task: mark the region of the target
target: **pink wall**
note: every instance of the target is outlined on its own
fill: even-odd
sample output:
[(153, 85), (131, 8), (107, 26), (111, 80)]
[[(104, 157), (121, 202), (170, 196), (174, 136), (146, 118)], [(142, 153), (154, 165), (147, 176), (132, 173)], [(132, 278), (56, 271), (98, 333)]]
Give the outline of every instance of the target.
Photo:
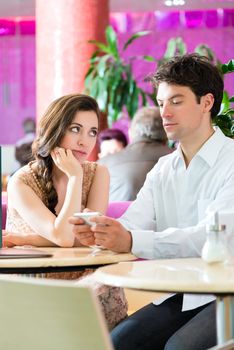
[[(234, 46), (234, 10), (216, 10), (214, 11), (173, 12), (167, 14), (158, 12), (152, 13), (131, 13), (111, 14), (111, 22), (118, 33), (120, 48), (130, 34), (140, 30), (150, 30), (153, 32), (146, 37), (140, 39), (131, 45), (131, 50), (126, 50), (124, 56), (149, 54), (158, 58), (162, 57), (165, 50), (167, 41), (172, 37), (181, 36), (187, 44), (189, 53), (200, 43), (204, 43), (211, 47), (215, 52), (217, 56), (223, 63), (233, 58)], [(14, 144), (22, 135), (21, 124), (24, 118), (30, 116), (35, 116), (35, 24), (34, 19), (26, 18), (16, 22), (16, 19), (0, 20), (0, 116), (1, 120), (0, 139), (0, 144)], [(135, 75), (140, 81), (142, 85), (147, 84), (142, 81), (146, 75), (155, 70), (155, 64), (136, 61), (133, 68)], [(234, 74), (225, 77), (225, 85), (230, 94), (234, 95)]]

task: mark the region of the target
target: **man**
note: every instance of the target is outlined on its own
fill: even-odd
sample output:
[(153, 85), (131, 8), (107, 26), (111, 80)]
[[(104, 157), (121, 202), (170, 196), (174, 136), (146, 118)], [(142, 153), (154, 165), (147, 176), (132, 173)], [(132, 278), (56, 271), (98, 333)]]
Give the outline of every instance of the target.
[(155, 107), (143, 107), (136, 112), (130, 126), (129, 133), (130, 144), (119, 152), (105, 157), (99, 160), (99, 162), (107, 167), (110, 173), (110, 186), (109, 201), (131, 201), (135, 199), (137, 194), (143, 185), (147, 174), (157, 162), (160, 157), (165, 155), (171, 153), (171, 149), (167, 145), (167, 138), (160, 115), (159, 108)]
[[(179, 141), (178, 149), (170, 155), (161, 158), (148, 175), (146, 181), (137, 198), (118, 222), (106, 217), (97, 217), (92, 219), (96, 224), (90, 229), (73, 219), (74, 231), (84, 245), (98, 244), (118, 252), (132, 252), (137, 256), (145, 258), (180, 258), (200, 256), (205, 239), (205, 225), (209, 212), (225, 209), (234, 209), (234, 141), (224, 136), (219, 127), (215, 130), (212, 126), (212, 119), (219, 113), (223, 92), (223, 82), (218, 70), (206, 59), (194, 54), (174, 58), (160, 67), (154, 76), (153, 80), (157, 89), (157, 97), (163, 122), (168, 138)], [(116, 349), (135, 349), (200, 350), (208, 348), (216, 344), (215, 325), (215, 308), (212, 296), (195, 296), (178, 294), (170, 297), (159, 305), (149, 304), (118, 325), (112, 332), (112, 338)]]

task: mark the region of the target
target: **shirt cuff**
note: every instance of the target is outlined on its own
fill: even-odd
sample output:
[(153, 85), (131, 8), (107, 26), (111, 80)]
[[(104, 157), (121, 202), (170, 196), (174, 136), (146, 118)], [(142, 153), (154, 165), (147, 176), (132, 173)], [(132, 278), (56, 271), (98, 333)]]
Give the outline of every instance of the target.
[(142, 258), (148, 259), (152, 259), (156, 256), (153, 255), (155, 254), (154, 249), (154, 234), (156, 234), (152, 231), (146, 230), (147, 231), (137, 230), (133, 230), (131, 231), (132, 239), (132, 253), (136, 256)]

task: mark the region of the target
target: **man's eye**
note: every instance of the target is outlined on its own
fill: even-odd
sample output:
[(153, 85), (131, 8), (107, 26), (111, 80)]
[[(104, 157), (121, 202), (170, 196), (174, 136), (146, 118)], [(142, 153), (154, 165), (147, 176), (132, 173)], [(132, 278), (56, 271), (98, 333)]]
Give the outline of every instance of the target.
[(180, 104), (181, 102), (182, 101), (173, 100), (172, 103), (175, 104)]

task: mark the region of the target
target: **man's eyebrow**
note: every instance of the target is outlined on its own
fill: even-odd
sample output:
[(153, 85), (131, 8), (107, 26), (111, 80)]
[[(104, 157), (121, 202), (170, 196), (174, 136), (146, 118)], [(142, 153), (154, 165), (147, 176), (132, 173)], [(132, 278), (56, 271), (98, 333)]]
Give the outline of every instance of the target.
[[(184, 97), (184, 95), (182, 94), (176, 94), (172, 96), (168, 99), (171, 100), (178, 97)], [(159, 101), (161, 101), (163, 100), (157, 97), (158, 102)]]

